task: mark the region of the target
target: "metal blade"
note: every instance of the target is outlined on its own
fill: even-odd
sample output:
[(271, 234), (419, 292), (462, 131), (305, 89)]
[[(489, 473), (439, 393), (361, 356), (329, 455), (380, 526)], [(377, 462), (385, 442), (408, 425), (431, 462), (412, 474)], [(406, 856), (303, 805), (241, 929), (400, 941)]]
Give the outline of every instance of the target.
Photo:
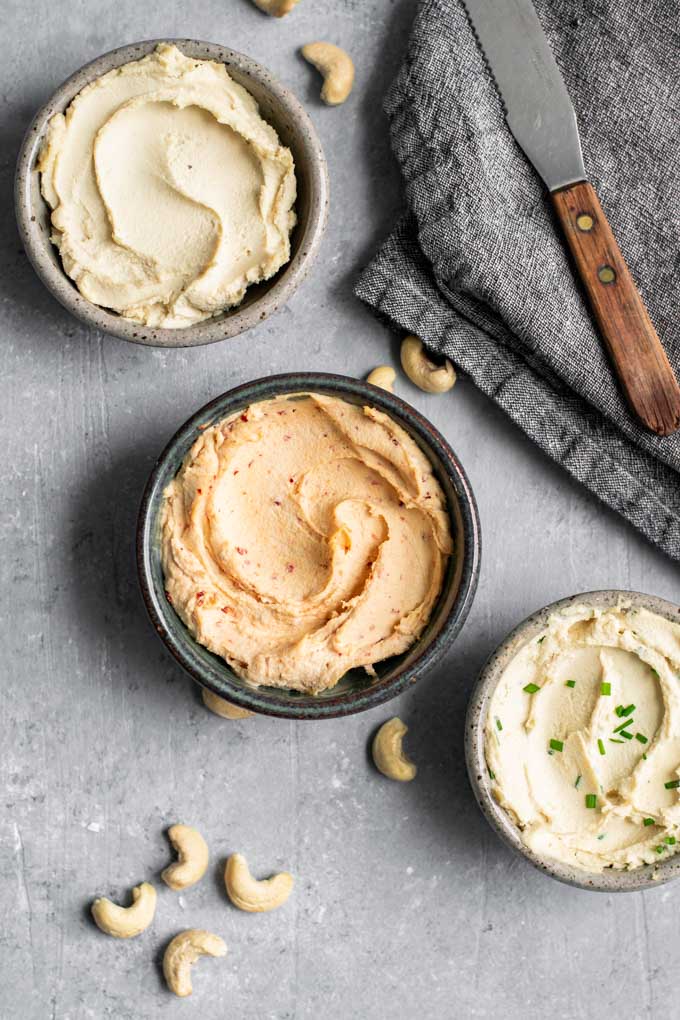
[(505, 107), (507, 122), (512, 133), (550, 191), (586, 179), (576, 117), (569, 95), (534, 8), (530, 0), (463, 0), (471, 23), (493, 75)]

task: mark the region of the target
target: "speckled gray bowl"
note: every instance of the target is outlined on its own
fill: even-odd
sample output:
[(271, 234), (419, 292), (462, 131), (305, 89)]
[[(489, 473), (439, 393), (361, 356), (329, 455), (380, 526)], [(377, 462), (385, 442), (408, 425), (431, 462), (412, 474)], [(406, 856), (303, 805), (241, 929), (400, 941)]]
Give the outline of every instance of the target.
[(680, 876), (680, 853), (664, 861), (627, 871), (608, 869), (601, 873), (592, 873), (565, 865), (555, 860), (539, 857), (524, 844), (517, 827), (510, 817), (494, 800), (485, 757), (484, 735), (488, 706), (505, 668), (520, 648), (544, 629), (550, 616), (574, 605), (585, 604), (601, 607), (615, 606), (620, 599), (625, 599), (634, 606), (646, 608), (676, 623), (680, 623), (680, 607), (658, 597), (624, 590), (606, 590), (578, 594), (555, 602), (528, 617), (513, 630), (490, 657), (481, 671), (470, 700), (466, 720), (465, 750), (469, 778), (480, 808), (493, 829), (509, 846), (539, 869), (559, 881), (586, 889), (610, 892), (634, 891), (663, 884)]
[[(374, 707), (403, 692), (441, 658), (457, 636), (469, 612), (477, 586), (481, 548), (480, 528), (476, 505), (467, 477), (452, 449), (438, 431), (410, 405), (383, 390), (344, 376), (314, 373), (294, 373), (257, 380), (227, 392), (201, 409), (179, 429), (159, 458), (151, 474), (142, 501), (137, 530), (137, 561), (142, 594), (153, 625), (170, 652), (197, 682), (240, 706), (264, 714), (300, 719), (320, 719), (351, 714)], [(371, 404), (389, 415), (411, 435), (430, 461), (448, 502), (456, 551), (449, 564), (441, 594), (424, 633), (408, 652), (376, 664), (377, 677), (370, 678), (363, 669), (352, 670), (333, 688), (315, 696), (277, 688), (250, 685), (236, 675), (225, 662), (196, 642), (166, 600), (160, 554), (160, 517), (164, 489), (174, 477), (203, 426), (213, 424), (251, 404), (277, 396), (306, 392), (327, 393), (356, 404)]]
[[(15, 203), (18, 226), (28, 256), (41, 280), (63, 306), (88, 326), (135, 343), (165, 347), (193, 347), (233, 337), (264, 320), (288, 300), (304, 278), (318, 251), (326, 224), (328, 203), (328, 178), (326, 162), (319, 139), (307, 114), (297, 99), (264, 68), (249, 57), (217, 44), (184, 39), (142, 41), (111, 51), (89, 63), (63, 83), (30, 124), (19, 153), (15, 182)], [(291, 149), (295, 161), (298, 189), (296, 207), (298, 222), (291, 239), (291, 260), (268, 281), (249, 287), (242, 303), (234, 309), (206, 321), (181, 329), (159, 329), (142, 326), (90, 302), (80, 294), (72, 280), (64, 272), (58, 252), (50, 241), (50, 212), (42, 196), (36, 163), (48, 122), (55, 112), (63, 112), (84, 86), (111, 69), (139, 59), (152, 51), (160, 41), (174, 42), (185, 55), (224, 63), (230, 75), (253, 95), (265, 120), (275, 128), (282, 142)]]

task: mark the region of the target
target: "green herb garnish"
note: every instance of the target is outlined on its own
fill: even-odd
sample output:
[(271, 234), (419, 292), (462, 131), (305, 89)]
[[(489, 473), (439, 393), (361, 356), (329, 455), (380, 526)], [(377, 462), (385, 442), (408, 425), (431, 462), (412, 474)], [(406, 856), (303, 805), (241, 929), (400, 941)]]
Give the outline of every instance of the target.
[(605, 838), (606, 834), (607, 833), (604, 833), (597, 836), (598, 841), (599, 840), (603, 840)]
[(576, 684), (576, 680), (568, 680), (565, 685), (571, 688), (575, 688)]
[(542, 644), (545, 639), (545, 635), (544, 635), (538, 639), (537, 644)]
[(632, 740), (633, 738), (633, 734), (632, 734), (626, 730), (621, 730), (621, 736), (626, 739), (628, 740)]
[(666, 782), (664, 785), (666, 789), (676, 789), (680, 788), (680, 779), (677, 779)]
[(618, 733), (623, 731), (627, 727), (632, 724), (634, 720), (631, 717), (614, 729), (613, 733)]
[(638, 732), (635, 735), (635, 739), (639, 741), (640, 743), (645, 744), (648, 742), (648, 738), (642, 734)]
[(582, 778), (582, 774), (579, 774), (576, 779), (574, 785), (577, 790), (579, 786)]
[(612, 742), (618, 744), (623, 744), (624, 742), (623, 740), (615, 738), (609, 738), (610, 742)]
[(665, 847), (663, 845), (659, 845), (655, 847), (655, 852), (656, 850), (657, 854), (661, 854), (665, 851)]
[(620, 705), (616, 707), (615, 711), (617, 716), (622, 718), (631, 715), (634, 711), (636, 707), (634, 704), (631, 704), (627, 706)]
[(647, 817), (643, 819), (643, 824), (645, 827), (650, 826), (655, 824), (655, 819), (650, 817)]
[(560, 752), (563, 750), (564, 745), (562, 741), (555, 739), (551, 739), (549, 745), (552, 750)]
[(660, 677), (658, 672), (655, 668), (651, 667), (650, 668), (652, 673), (657, 680), (661, 678)]
[(497, 716), (495, 720), (498, 731), (502, 731), (503, 729), (502, 723), (498, 717)]
[(585, 795), (585, 806), (589, 809), (593, 809), (597, 807), (597, 795), (590, 793)]
[(673, 836), (666, 836), (664, 840), (665, 843), (669, 845), (675, 845), (676, 843), (676, 838)]
[(530, 694), (534, 694), (540, 690), (540, 687), (534, 683), (527, 683), (523, 688), (524, 691)]
[(611, 684), (608, 682), (602, 682), (600, 690), (601, 695), (607, 696), (611, 695)]
[(599, 738), (597, 742), (598, 744), (598, 748), (601, 755), (605, 755), (605, 749), (603, 741)]
[(643, 753), (642, 758), (643, 760), (647, 760), (647, 754), (645, 753)]

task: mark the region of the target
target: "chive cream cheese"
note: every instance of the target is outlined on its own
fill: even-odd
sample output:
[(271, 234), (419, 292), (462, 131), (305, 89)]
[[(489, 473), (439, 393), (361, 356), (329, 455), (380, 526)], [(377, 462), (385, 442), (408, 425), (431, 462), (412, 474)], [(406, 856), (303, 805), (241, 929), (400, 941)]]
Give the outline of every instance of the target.
[(539, 856), (553, 858), (577, 868), (597, 872), (608, 867), (626, 869), (666, 859), (680, 847), (680, 625), (647, 610), (622, 604), (610, 609), (578, 605), (551, 617), (546, 630), (520, 647), (504, 671), (491, 700), (486, 724), (485, 749), (494, 797), (518, 825), (524, 843)]

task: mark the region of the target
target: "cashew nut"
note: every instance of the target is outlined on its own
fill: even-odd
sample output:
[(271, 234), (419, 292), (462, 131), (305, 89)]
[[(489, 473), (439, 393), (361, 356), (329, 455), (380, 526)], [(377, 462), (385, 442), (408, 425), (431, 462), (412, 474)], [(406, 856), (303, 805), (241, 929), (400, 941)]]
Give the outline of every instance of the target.
[(331, 43), (319, 41), (304, 45), (301, 49), (302, 56), (318, 70), (324, 78), (324, 84), (321, 91), (321, 99), (329, 105), (339, 105), (347, 99), (351, 91), (354, 80), (354, 65), (349, 55), (339, 47)]
[(163, 959), (163, 971), (169, 989), (181, 998), (192, 994), (191, 967), (200, 956), (224, 957), (228, 950), (222, 938), (204, 930), (190, 929), (181, 932), (174, 937), (166, 948)]
[(254, 713), (248, 710), (241, 708), (218, 696), (206, 688), (202, 688), (202, 696), (205, 707), (215, 714), (223, 718), (232, 720), (246, 718), (252, 716)]
[(236, 907), (247, 912), (267, 912), (282, 906), (288, 898), (292, 890), (294, 882), (293, 876), (286, 872), (278, 873), (266, 880), (258, 881), (251, 876), (246, 859), (242, 854), (237, 853), (231, 855), (227, 861), (224, 874), (226, 888), (229, 898)]
[(203, 877), (207, 868), (209, 859), (209, 852), (207, 844), (201, 834), (195, 829), (189, 826), (181, 824), (175, 824), (168, 829), (168, 837), (173, 847), (177, 850), (178, 859), (162, 871), (161, 878), (172, 890), (181, 890), (194, 885)]
[(128, 907), (121, 907), (107, 898), (97, 898), (93, 903), (91, 909), (93, 917), (97, 925), (104, 933), (117, 938), (130, 938), (136, 936), (145, 930), (151, 923), (154, 917), (156, 907), (157, 895), (155, 888), (151, 884), (144, 882), (132, 890), (132, 905)]
[(430, 393), (443, 393), (452, 388), (456, 381), (456, 373), (450, 361), (446, 358), (443, 365), (437, 365), (428, 358), (423, 349), (423, 344), (419, 337), (412, 335), (404, 337), (401, 347), (401, 361), (404, 371), (410, 380), (421, 389)]
[(384, 389), (393, 393), (393, 384), (396, 378), (396, 372), (392, 367), (384, 365), (378, 367), (371, 371), (367, 377), (367, 382), (373, 385)]
[(402, 747), (402, 739), (409, 729), (398, 717), (394, 717), (382, 725), (375, 736), (372, 747), (372, 752), (375, 765), (382, 774), (391, 779), (407, 783), (415, 778), (417, 771), (417, 767), (404, 753)]
[(291, 12), (300, 0), (253, 0), (257, 7), (267, 14), (280, 18)]

